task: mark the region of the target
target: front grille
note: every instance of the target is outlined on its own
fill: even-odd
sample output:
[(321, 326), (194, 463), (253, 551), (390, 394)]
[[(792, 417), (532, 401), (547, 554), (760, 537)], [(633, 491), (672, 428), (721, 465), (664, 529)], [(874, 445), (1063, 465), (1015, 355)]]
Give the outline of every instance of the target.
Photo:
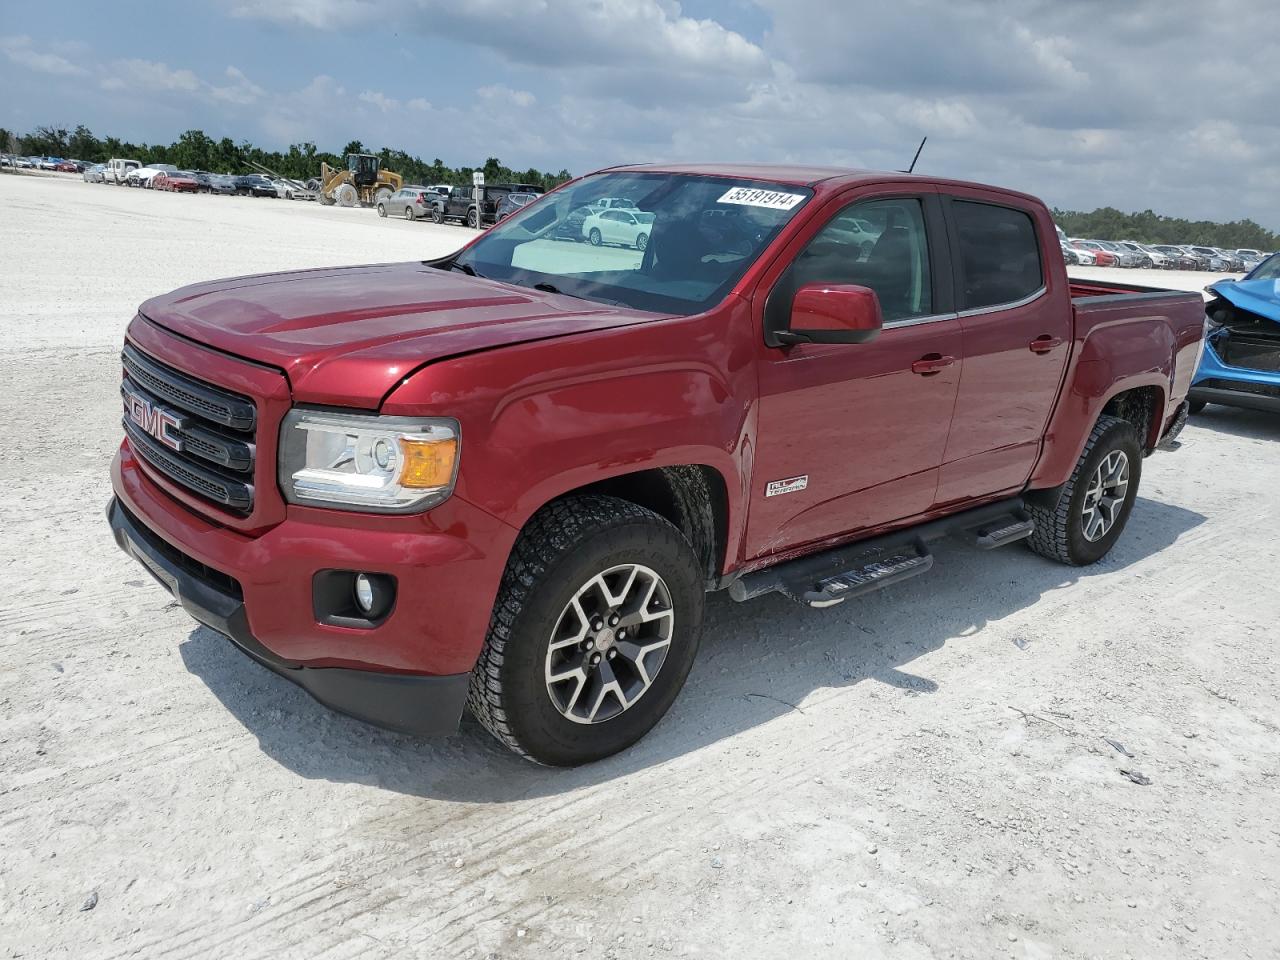
[(172, 482), (225, 509), (245, 516), (253, 510), (254, 486), (256, 409), (251, 399), (211, 385), (173, 369), (126, 344), (122, 357), (124, 372), (121, 387), (124, 410), (123, 425), (132, 449), (145, 463)]

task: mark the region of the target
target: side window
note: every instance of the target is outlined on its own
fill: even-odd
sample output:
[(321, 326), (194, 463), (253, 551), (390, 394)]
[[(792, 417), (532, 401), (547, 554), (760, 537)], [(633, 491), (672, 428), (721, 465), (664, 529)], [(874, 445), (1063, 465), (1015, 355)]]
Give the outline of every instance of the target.
[(959, 307), (962, 311), (1014, 303), (1034, 294), (1044, 286), (1040, 255), (1033, 220), (1026, 212), (1012, 208), (977, 202), (953, 200), (950, 207), (958, 238), (963, 279)]
[(795, 291), (807, 283), (856, 284), (876, 291), (886, 323), (932, 314), (932, 286), (927, 238), (921, 201), (912, 197), (859, 202), (843, 209), (806, 245), (772, 291), (767, 307), (767, 323), (772, 330), (786, 328)]

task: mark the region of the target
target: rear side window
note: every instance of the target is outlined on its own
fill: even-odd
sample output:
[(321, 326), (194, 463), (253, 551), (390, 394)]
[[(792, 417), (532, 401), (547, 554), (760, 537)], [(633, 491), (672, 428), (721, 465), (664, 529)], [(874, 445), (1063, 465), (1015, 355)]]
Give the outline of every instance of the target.
[(963, 279), (960, 301), (960, 310), (970, 310), (1014, 303), (1032, 296), (1044, 286), (1040, 254), (1033, 221), (1030, 215), (1018, 209), (977, 202), (953, 200), (950, 207), (958, 238)]

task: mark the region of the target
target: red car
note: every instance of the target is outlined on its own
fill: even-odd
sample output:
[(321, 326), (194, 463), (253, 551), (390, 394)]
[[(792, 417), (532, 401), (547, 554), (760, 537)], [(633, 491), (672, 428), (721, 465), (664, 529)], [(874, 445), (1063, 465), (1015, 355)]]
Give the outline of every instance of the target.
[[(1094, 563), (1111, 551), (1131, 515), (1146, 454), (1175, 447), (1202, 344), (1204, 305), (1199, 292), (1150, 291), (1068, 278), (1050, 213), (1038, 199), (1000, 188), (900, 173), (757, 165), (622, 166), (572, 181), (438, 261), (305, 270), (198, 284), (145, 302), (127, 329), (122, 358), (125, 438), (114, 461), (108, 519), (116, 540), (198, 620), (337, 711), (418, 736), (453, 731), (465, 706), (505, 746), (546, 764), (574, 765), (616, 753), (642, 738), (675, 702), (697, 654), (705, 592), (724, 590), (738, 602), (773, 592), (813, 607), (829, 607), (931, 569), (930, 544), (952, 535), (984, 550), (1019, 542), (1068, 566)], [(644, 250), (556, 241), (559, 226), (584, 205), (625, 196), (654, 223)]]
[(189, 192), (194, 193), (199, 190), (199, 183), (193, 174), (183, 171), (175, 172), (162, 172), (156, 175), (152, 182), (153, 189), (163, 190), (171, 192)]
[(81, 168), (79, 164), (74, 161), (68, 160), (64, 160), (55, 165), (55, 171), (62, 172), (76, 173), (81, 172)]
[(1119, 257), (1098, 244), (1088, 241), (1075, 240), (1070, 242), (1072, 247), (1089, 251), (1095, 258), (1096, 265), (1100, 267), (1113, 267), (1119, 265)]

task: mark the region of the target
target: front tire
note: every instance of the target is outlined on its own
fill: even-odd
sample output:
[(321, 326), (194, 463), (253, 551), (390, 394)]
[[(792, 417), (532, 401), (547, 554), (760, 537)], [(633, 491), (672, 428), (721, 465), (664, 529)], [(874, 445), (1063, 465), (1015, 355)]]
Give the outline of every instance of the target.
[(439, 224), (443, 223), (444, 218), (443, 211), (439, 205), (433, 205), (431, 212), (432, 223)]
[(646, 250), (648, 242), (648, 234), (640, 233), (636, 240), (635, 246), (637, 250), (642, 252)]
[(589, 233), (589, 242), (594, 246), (598, 247), (602, 245), (602, 235), (599, 229), (595, 228), (592, 228)]
[(474, 208), (468, 211), (466, 222), (468, 226), (474, 229), (479, 229), (480, 224), (478, 211)]
[(1054, 506), (1027, 505), (1036, 528), (1027, 542), (1031, 549), (1042, 556), (1073, 566), (1089, 565), (1102, 559), (1112, 548), (1124, 529), (1136, 498), (1140, 479), (1143, 453), (1135, 428), (1130, 422), (1105, 414), (1099, 418), (1090, 435), (1075, 469)]
[(517, 540), (505, 572), (486, 641), (473, 673), (468, 704), (473, 715), (501, 742), (523, 757), (548, 765), (571, 766), (602, 759), (636, 743), (663, 717), (677, 696), (695, 659), (700, 637), (704, 589), (699, 563), (686, 537), (660, 515), (627, 501), (605, 496), (583, 496), (552, 503), (533, 518)]
[(387, 212), (384, 204), (380, 203), (377, 206), (377, 213), (380, 218), (387, 218)]
[(1194, 399), (1189, 401), (1188, 410), (1191, 415), (1201, 413), (1207, 405), (1207, 401)]

